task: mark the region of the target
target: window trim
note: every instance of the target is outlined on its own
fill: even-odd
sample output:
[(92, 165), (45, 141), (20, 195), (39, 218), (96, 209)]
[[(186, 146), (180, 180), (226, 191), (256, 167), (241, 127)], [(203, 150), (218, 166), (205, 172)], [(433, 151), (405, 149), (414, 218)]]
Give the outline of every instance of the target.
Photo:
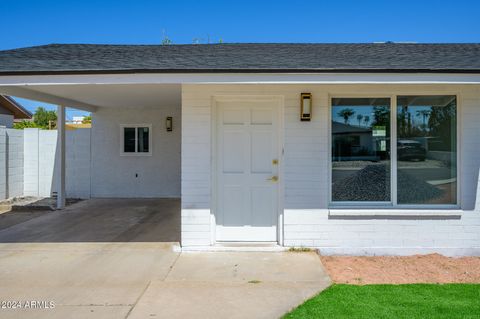
[[(350, 211), (353, 209), (360, 209), (359, 215), (372, 215), (370, 210), (395, 210), (399, 211), (404, 210), (407, 212), (413, 210), (428, 210), (432, 212), (436, 210), (456, 210), (461, 209), (461, 177), (462, 173), (461, 160), (461, 142), (462, 102), (460, 92), (442, 91), (432, 91), (419, 93), (414, 91), (401, 91), (394, 94), (381, 94), (375, 93), (371, 94), (365, 93), (359, 94), (337, 93), (328, 95), (328, 134), (327, 138), (328, 168), (328, 208), (332, 210), (341, 210)], [(456, 190), (456, 204), (398, 204), (397, 199), (397, 149), (396, 145), (397, 137), (397, 98), (400, 96), (413, 96), (419, 96), (451, 95), (456, 97), (456, 158), (457, 163)], [(369, 201), (332, 201), (332, 106), (332, 101), (336, 98), (390, 98), (391, 123), (390, 127), (391, 149), (391, 154), (390, 158), (391, 164), (391, 183), (390, 187), (391, 191), (390, 201), (381, 202)]]
[[(120, 156), (152, 156), (152, 142), (153, 138), (152, 129), (152, 124), (120, 124)], [(138, 128), (145, 128), (145, 127), (149, 129), (149, 151), (147, 152), (138, 152)], [(125, 140), (124, 131), (125, 128), (135, 128), (135, 152), (125, 152), (124, 149), (124, 144)]]

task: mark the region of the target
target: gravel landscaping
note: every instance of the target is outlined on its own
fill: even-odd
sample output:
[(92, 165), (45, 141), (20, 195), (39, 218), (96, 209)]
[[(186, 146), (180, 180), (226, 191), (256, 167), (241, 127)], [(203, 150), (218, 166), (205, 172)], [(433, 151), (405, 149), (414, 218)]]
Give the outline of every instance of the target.
[[(424, 161), (404, 161), (398, 160), (397, 164), (399, 168), (441, 168), (448, 167), (444, 162), (437, 160), (427, 159)], [(359, 160), (355, 161), (332, 161), (332, 167), (341, 169), (342, 168), (348, 169), (355, 168), (363, 168), (369, 165), (389, 165), (390, 161), (380, 161), (376, 162), (368, 161), (362, 161)]]
[[(390, 201), (390, 171), (386, 165), (367, 165), (366, 167), (333, 184), (332, 187), (332, 196), (335, 201)], [(398, 195), (398, 203), (424, 203), (428, 201), (443, 196), (443, 191), (421, 180), (402, 171), (398, 171), (397, 176), (399, 185), (398, 189), (402, 191)]]

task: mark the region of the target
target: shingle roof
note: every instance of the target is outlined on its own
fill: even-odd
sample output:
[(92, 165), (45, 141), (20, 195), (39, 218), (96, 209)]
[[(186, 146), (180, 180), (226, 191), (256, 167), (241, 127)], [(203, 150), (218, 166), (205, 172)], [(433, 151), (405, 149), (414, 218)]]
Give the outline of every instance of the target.
[(0, 74), (87, 73), (179, 72), (455, 72), (480, 73), (480, 44), (402, 44), (398, 43), (364, 44), (275, 44), (211, 44), (189, 45), (103, 45), (81, 44), (57, 44), (0, 51)]

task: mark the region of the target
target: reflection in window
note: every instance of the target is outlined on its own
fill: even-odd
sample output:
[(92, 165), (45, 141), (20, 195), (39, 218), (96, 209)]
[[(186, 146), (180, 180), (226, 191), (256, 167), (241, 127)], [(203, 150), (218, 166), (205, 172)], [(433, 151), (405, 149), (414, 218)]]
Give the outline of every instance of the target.
[(456, 157), (456, 96), (398, 96), (397, 102), (397, 200), (399, 204), (456, 204), (457, 200), (456, 195)]
[(378, 202), (391, 201), (390, 172), (390, 99), (386, 98), (333, 98), (332, 104), (332, 201), (353, 201)]
[(151, 131), (150, 127), (130, 125), (128, 127), (126, 126), (122, 127), (122, 131), (123, 137), (122, 136), (123, 145), (122, 154), (126, 154), (133, 155), (138, 154), (149, 155), (151, 150), (150, 143), (150, 131)]
[(139, 127), (137, 128), (138, 132), (138, 147), (137, 151), (140, 152), (149, 152), (149, 128), (147, 127)]
[(124, 152), (127, 153), (131, 153), (135, 152), (135, 147), (136, 139), (135, 132), (135, 128), (125, 127), (124, 130)]

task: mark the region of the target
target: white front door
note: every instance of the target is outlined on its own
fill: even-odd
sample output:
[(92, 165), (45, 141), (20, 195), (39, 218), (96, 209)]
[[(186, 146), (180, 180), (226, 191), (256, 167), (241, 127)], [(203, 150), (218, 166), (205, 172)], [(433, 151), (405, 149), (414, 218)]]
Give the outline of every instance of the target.
[(217, 141), (217, 188), (216, 241), (277, 241), (278, 201), (278, 168), (279, 152), (278, 137), (279, 107), (273, 103), (265, 101), (247, 101), (243, 102), (218, 102)]

